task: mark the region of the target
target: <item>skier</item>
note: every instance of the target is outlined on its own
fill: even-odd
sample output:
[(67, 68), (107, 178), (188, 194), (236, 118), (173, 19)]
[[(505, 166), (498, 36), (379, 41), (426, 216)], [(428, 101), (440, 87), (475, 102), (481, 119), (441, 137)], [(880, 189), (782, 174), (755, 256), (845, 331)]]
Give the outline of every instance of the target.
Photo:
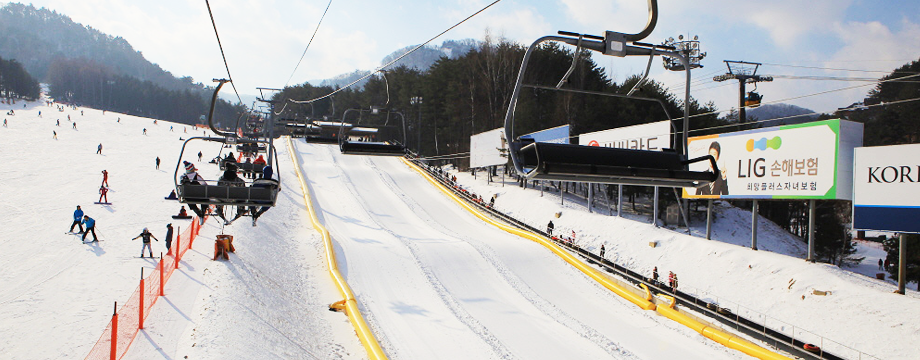
[(657, 266), (653, 268), (652, 277), (653, 282), (656, 283), (658, 282), (658, 273)]
[[(218, 181), (218, 185), (233, 187), (245, 186), (244, 182), (237, 174), (237, 165), (234, 163), (228, 163), (222, 176)], [(223, 205), (216, 205), (216, 211), (219, 217), (224, 220), (226, 226), (228, 225), (246, 213), (246, 209), (242, 206), (238, 206), (236, 216), (231, 220), (226, 220), (223, 210)]]
[(94, 230), (95, 226), (95, 220), (91, 218), (87, 215), (84, 215), (82, 223), (86, 225), (86, 228), (84, 232), (82, 237), (82, 241), (85, 242), (87, 234), (92, 232), (93, 236), (93, 241), (98, 243), (98, 239), (96, 235)]
[[(186, 161), (185, 162), (186, 173), (180, 179), (181, 184), (207, 185), (206, 181), (197, 173), (197, 170), (194, 165)], [(204, 218), (204, 213), (203, 209), (206, 209), (206, 207), (201, 208), (196, 204), (187, 204), (192, 211), (198, 215), (199, 219), (199, 224), (203, 226)]]
[(73, 122), (72, 124), (72, 128), (76, 130), (77, 128), (76, 122)]
[(97, 146), (97, 154), (101, 154), (102, 150), (103, 147), (101, 143)]
[(156, 162), (156, 169), (160, 169), (159, 168), (161, 161), (159, 157), (156, 157), (155, 164)]
[(4, 119), (3, 126), (4, 127), (8, 127), (7, 119)]
[(79, 205), (77, 205), (75, 210), (73, 214), (74, 220), (69, 231), (70, 232), (72, 233), (73, 231), (74, 226), (79, 226), (80, 231), (77, 233), (84, 233), (84, 230), (81, 221), (84, 214)]
[(605, 246), (603, 243), (600, 248), (599, 254), (601, 258), (604, 258), (605, 254)]
[(117, 123), (120, 123), (120, 117), (117, 118)]
[(200, 163), (203, 155), (201, 151), (199, 151), (198, 156), (199, 161)]
[(147, 128), (143, 128), (142, 132), (143, 130), (143, 135), (146, 135), (147, 134), (146, 129)]
[(132, 241), (142, 237), (143, 244), (140, 258), (143, 258), (143, 251), (145, 248), (149, 251), (150, 257), (153, 258), (152, 250), (150, 240), (151, 236), (154, 240), (159, 241), (153, 234), (149, 232), (147, 228), (144, 228), (142, 232), (136, 237), (132, 239)]
[(173, 132), (174, 130), (173, 131), (173, 126), (170, 126), (170, 131)]
[(56, 141), (57, 140), (57, 136), (56, 131), (53, 130), (53, 137)]
[(167, 231), (165, 241), (165, 243), (168, 253), (171, 251), (171, 245), (173, 234), (173, 227), (171, 223), (168, 223), (166, 227), (167, 227)]
[(107, 182), (108, 177), (108, 173), (107, 170), (104, 170), (101, 172), (103, 176), (102, 185), (108, 187), (109, 185)]
[(883, 267), (883, 261), (884, 260), (880, 259), (878, 261), (879, 270), (884, 270)]
[(38, 113), (38, 117), (41, 118), (42, 117), (41, 112), (40, 110)]
[(547, 231), (546, 231), (548, 235), (552, 236), (553, 228), (554, 230), (554, 225), (551, 219), (547, 225)]
[(107, 196), (108, 189), (104, 186), (101, 186), (99, 190), (100, 196), (98, 203), (108, 203)]
[(57, 119), (56, 126), (60, 127), (60, 121), (61, 120)]

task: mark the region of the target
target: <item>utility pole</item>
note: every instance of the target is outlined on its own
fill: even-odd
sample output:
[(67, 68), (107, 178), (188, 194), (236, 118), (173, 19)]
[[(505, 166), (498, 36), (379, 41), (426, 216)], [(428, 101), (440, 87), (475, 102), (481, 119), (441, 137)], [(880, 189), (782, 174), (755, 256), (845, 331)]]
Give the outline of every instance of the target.
[(762, 97), (752, 91), (750, 97), (746, 97), (746, 93), (745, 84), (750, 83), (755, 84), (755, 90), (757, 82), (772, 82), (774, 77), (768, 76), (762, 76), (755, 74), (762, 63), (757, 63), (741, 61), (724, 60), (728, 69), (728, 73), (713, 77), (713, 81), (720, 82), (736, 79), (739, 81), (739, 105), (738, 109), (739, 117), (739, 123), (746, 122), (746, 106), (754, 107), (759, 106)]
[(421, 115), (422, 117), (421, 107), (423, 99), (421, 96), (414, 96), (410, 98), (410, 104), (417, 106), (418, 110), (418, 118), (416, 126), (417, 138), (417, 142), (416, 146), (417, 146), (416, 152), (418, 157), (421, 157)]

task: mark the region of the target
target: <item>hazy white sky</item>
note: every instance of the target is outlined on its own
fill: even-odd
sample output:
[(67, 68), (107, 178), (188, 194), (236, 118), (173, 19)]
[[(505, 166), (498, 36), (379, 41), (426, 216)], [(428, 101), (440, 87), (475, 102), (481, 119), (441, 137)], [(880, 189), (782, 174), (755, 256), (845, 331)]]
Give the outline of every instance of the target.
[[(741, 60), (765, 63), (759, 74), (877, 78), (908, 61), (920, 59), (920, 2), (913, 0), (870, 1), (864, 0), (659, 0), (660, 18), (658, 27), (646, 41), (654, 44), (679, 34), (698, 35), (708, 56), (703, 62), (704, 68), (693, 71), (692, 95), (703, 102), (714, 101), (720, 110), (730, 109), (737, 101), (737, 83), (712, 83), (711, 76), (726, 72), (723, 60)], [(491, 2), (483, 0), (409, 1), (333, 0), (322, 26), (290, 84), (331, 77), (346, 72), (377, 67), (384, 56), (401, 47), (421, 43)], [(178, 76), (191, 76), (199, 82), (226, 76), (204, 0), (125, 1), (121, 0), (36, 0), (31, 3), (66, 14), (75, 21), (124, 38), (151, 61)], [(329, 0), (284, 1), (268, 0), (212, 0), (211, 5), (236, 86), (243, 94), (257, 94), (256, 87), (284, 87)], [(482, 39), (486, 31), (527, 45), (540, 36), (561, 30), (602, 35), (603, 31), (638, 32), (647, 18), (646, 0), (505, 0), (435, 41), (468, 38)], [(763, 83), (757, 88), (767, 102), (793, 98), (822, 91), (860, 85), (866, 82), (777, 79), (772, 83)], [(828, 112), (862, 99), (871, 86), (784, 102)], [(647, 59), (595, 58), (617, 82), (644, 70)], [(684, 74), (664, 71), (656, 59), (651, 75), (682, 95)], [(809, 68), (805, 67), (859, 70), (849, 71)]]

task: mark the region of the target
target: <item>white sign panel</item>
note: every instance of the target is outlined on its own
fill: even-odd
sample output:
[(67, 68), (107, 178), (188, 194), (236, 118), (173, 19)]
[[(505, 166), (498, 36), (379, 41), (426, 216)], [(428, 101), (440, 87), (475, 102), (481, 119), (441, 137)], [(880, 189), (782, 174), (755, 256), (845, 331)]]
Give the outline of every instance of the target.
[[(862, 142), (862, 124), (839, 120), (826, 120), (802, 124), (790, 125), (723, 134), (688, 138), (688, 154), (691, 159), (711, 154), (716, 159), (720, 174), (715, 182), (699, 188), (684, 188), (684, 196), (691, 198), (795, 199), (850, 199), (852, 186), (852, 150)], [(706, 171), (711, 167), (708, 161), (690, 164), (690, 171)]]
[(670, 140), (671, 128), (670, 121), (665, 121), (631, 126), (587, 133), (579, 135), (579, 145), (634, 149), (659, 151), (666, 148), (670, 148)]
[(476, 168), (506, 164), (508, 159), (501, 154), (505, 148), (504, 133), (504, 128), (500, 128), (470, 136), (470, 168)]
[(854, 159), (854, 182), (853, 213), (854, 229), (875, 230), (884, 230), (900, 232), (920, 232), (920, 144), (856, 148)]

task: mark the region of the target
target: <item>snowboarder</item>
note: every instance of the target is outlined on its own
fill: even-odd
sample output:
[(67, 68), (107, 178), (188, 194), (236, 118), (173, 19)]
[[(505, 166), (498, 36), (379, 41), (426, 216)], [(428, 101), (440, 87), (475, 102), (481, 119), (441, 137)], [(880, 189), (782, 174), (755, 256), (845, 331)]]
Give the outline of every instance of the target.
[(200, 163), (203, 155), (201, 151), (199, 151), (198, 156), (199, 161)]
[(605, 254), (605, 246), (603, 243), (600, 248), (599, 254), (601, 258), (604, 258)]
[(107, 196), (108, 189), (104, 186), (101, 186), (99, 190), (100, 196), (98, 203), (99, 203), (103, 204), (108, 203)]
[(86, 225), (85, 231), (83, 232), (82, 241), (85, 242), (87, 236), (91, 231), (93, 235), (93, 241), (97, 243), (98, 239), (94, 231), (95, 225), (95, 220), (91, 218), (87, 215), (84, 215), (82, 223)]
[(554, 230), (554, 225), (551, 219), (547, 225), (547, 229), (546, 231), (548, 235), (552, 236), (553, 228)]
[(75, 210), (73, 214), (74, 220), (69, 231), (70, 232), (72, 233), (73, 231), (74, 226), (79, 226), (80, 230), (78, 234), (80, 233), (84, 233), (84, 230), (81, 221), (83, 217), (84, 214), (79, 205), (77, 205)]
[(142, 237), (143, 244), (140, 258), (143, 258), (143, 252), (145, 248), (149, 251), (150, 257), (153, 258), (152, 250), (150, 240), (152, 238), (157, 241), (159, 241), (153, 234), (149, 232), (147, 228), (144, 228), (142, 232), (136, 237), (132, 239), (132, 241)]
[(103, 147), (101, 143), (97, 146), (97, 154), (101, 154), (102, 150)]
[(176, 200), (178, 199), (176, 194), (175, 190), (170, 191), (172, 192), (164, 199), (171, 200)]
[(165, 239), (165, 245), (169, 254), (170, 251), (173, 234), (173, 227), (171, 223), (168, 223), (166, 227), (167, 227), (167, 231)]
[(156, 157), (155, 164), (156, 162), (156, 169), (160, 169), (159, 168), (161, 161), (159, 157)]
[(658, 274), (657, 266), (653, 268), (652, 277), (653, 282), (656, 283), (658, 282), (659, 275)]
[(107, 182), (108, 177), (108, 173), (107, 170), (104, 170), (101, 172), (103, 176), (102, 185), (106, 187), (110, 186), (109, 185)]

